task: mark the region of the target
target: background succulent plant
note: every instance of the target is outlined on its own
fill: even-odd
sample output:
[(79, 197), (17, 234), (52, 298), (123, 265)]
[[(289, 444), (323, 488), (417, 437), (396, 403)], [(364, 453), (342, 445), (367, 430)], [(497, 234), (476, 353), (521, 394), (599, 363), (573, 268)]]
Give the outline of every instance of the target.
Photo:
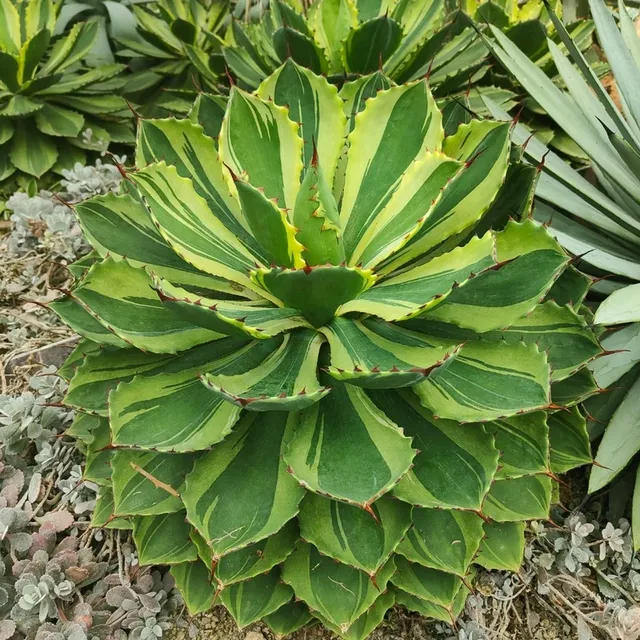
[[(640, 173), (640, 102), (634, 90), (640, 80), (640, 41), (628, 12), (621, 2), (618, 7), (619, 27), (606, 4), (598, 0), (591, 0), (590, 4), (600, 42), (609, 59), (620, 96), (620, 105), (616, 105), (557, 18), (555, 23), (570, 54), (567, 58), (554, 43), (550, 43), (551, 53), (567, 87), (567, 92), (562, 91), (541, 74), (515, 46), (494, 29), (496, 55), (567, 134), (589, 155), (594, 174), (593, 183), (555, 156), (535, 136), (526, 143), (525, 154), (531, 162), (540, 163), (544, 156), (544, 168), (536, 193), (537, 201), (533, 217), (549, 224), (551, 233), (571, 252), (581, 256), (580, 268), (597, 281), (592, 290), (597, 301), (609, 294), (596, 311), (595, 324), (611, 329), (603, 338), (603, 346), (614, 353), (591, 365), (596, 381), (609, 392), (588, 401), (585, 406), (591, 417), (590, 432), (595, 440), (604, 433), (596, 458), (599, 464), (591, 472), (590, 491), (596, 491), (607, 485), (631, 464), (632, 482), (620, 485), (619, 498), (628, 500), (635, 481), (633, 530), (636, 548), (640, 548), (640, 475), (636, 470), (640, 442), (636, 439), (640, 383), (640, 283)], [(532, 133), (519, 124), (514, 130), (514, 140), (524, 142)], [(495, 105), (490, 104), (494, 115), (502, 117), (506, 115)]]
[(94, 44), (98, 31), (97, 22), (77, 23), (68, 34), (56, 37), (52, 36), (60, 5), (48, 0), (29, 2), (2, 0), (2, 25), (0, 31), (0, 188), (5, 195), (15, 190), (16, 180), (41, 178), (50, 170), (59, 171), (85, 159), (85, 151), (104, 151), (109, 142), (131, 142), (133, 138), (130, 113), (123, 99), (113, 93), (123, 84), (118, 76), (124, 67), (117, 64), (106, 65), (88, 70), (82, 67), (81, 61)]
[[(475, 120), (445, 137), (441, 116), (424, 80), (396, 87), (379, 72), (345, 84), (340, 93), (323, 78), (288, 61), (251, 94), (233, 88), (218, 142), (188, 119), (141, 120), (131, 194), (100, 196), (75, 207), (84, 230), (100, 257), (67, 296), (50, 307), (85, 338), (60, 372), (71, 380), (64, 403), (80, 411), (69, 432), (87, 449), (86, 479), (102, 486), (93, 524), (132, 529), (141, 565), (168, 563), (192, 613), (206, 610), (219, 598), (242, 627), (262, 617), (278, 633), (286, 634), (315, 618), (345, 638), (365, 638), (395, 602), (445, 621), (460, 613), (473, 578), (473, 566), (518, 569), (524, 546), (524, 520), (548, 517), (555, 474), (591, 461), (585, 419), (573, 405), (597, 389), (584, 365), (602, 352), (579, 312), (585, 289), (576, 287), (569, 258), (543, 227), (527, 218), (536, 173), (517, 163), (510, 166), (509, 125)], [(205, 114), (202, 95), (193, 117)]]
[(152, 5), (140, 4), (132, 8), (138, 23), (138, 37), (115, 36), (121, 46), (117, 55), (129, 58), (133, 72), (128, 79), (124, 93), (140, 105), (143, 113), (158, 113), (159, 108), (174, 112), (187, 112), (199, 89), (216, 91), (224, 75), (224, 65), (218, 32), (229, 12), (229, 3), (225, 0), (194, 0), (190, 3), (177, 0), (159, 0)]

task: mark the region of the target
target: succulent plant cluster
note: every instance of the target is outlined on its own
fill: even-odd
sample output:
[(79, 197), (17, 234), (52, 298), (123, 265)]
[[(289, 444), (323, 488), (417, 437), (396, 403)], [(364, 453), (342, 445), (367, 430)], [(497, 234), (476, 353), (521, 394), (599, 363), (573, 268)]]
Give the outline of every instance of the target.
[(104, 151), (110, 142), (130, 143), (134, 139), (127, 103), (117, 93), (125, 82), (118, 76), (125, 67), (115, 63), (91, 69), (82, 66), (82, 61), (95, 42), (98, 34), (98, 22), (76, 23), (67, 34), (53, 36), (60, 4), (49, 0), (3, 0), (0, 6), (2, 13), (0, 32), (0, 182), (3, 194), (11, 193), (17, 186), (43, 176), (51, 170), (59, 172), (79, 161), (84, 163), (86, 151)]
[(343, 85), (340, 92), (324, 78), (288, 60), (252, 94), (233, 88), (217, 140), (210, 136), (203, 94), (189, 119), (140, 120), (135, 170), (126, 194), (99, 196), (75, 206), (84, 231), (99, 257), (76, 267), (81, 276), (70, 294), (49, 306), (84, 338), (60, 372), (71, 380), (64, 402), (79, 412), (69, 432), (87, 451), (86, 479), (102, 486), (93, 525), (132, 529), (141, 565), (168, 563), (192, 613), (222, 601), (241, 627), (262, 618), (279, 634), (288, 634), (314, 618), (345, 638), (366, 638), (394, 603), (449, 622), (460, 612), (473, 581), (474, 567), (518, 569), (524, 550), (524, 521), (548, 517), (557, 474), (591, 461), (585, 420), (575, 404), (598, 390), (585, 365), (603, 352), (581, 313), (586, 288), (558, 243), (528, 215), (537, 171), (512, 161), (508, 124), (476, 120), (445, 136), (441, 114), (424, 80), (397, 86), (378, 71)]

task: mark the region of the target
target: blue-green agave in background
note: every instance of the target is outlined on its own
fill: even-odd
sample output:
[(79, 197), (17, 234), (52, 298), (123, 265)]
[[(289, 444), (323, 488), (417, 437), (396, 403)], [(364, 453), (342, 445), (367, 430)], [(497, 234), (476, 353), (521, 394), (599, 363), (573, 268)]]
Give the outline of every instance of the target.
[(233, 88), (218, 140), (207, 135), (206, 94), (199, 97), (190, 119), (141, 120), (129, 194), (100, 196), (77, 206), (77, 213), (96, 256), (71, 267), (80, 277), (73, 290), (50, 306), (84, 338), (60, 372), (71, 380), (65, 403), (79, 412), (69, 432), (87, 451), (86, 478), (102, 486), (93, 525), (132, 529), (141, 564), (168, 564), (193, 614), (222, 601), (241, 627), (262, 619), (281, 636), (316, 619), (347, 640), (367, 637), (394, 603), (447, 622), (456, 618), (471, 587), (476, 566), (517, 570), (523, 553), (525, 521), (548, 518), (557, 474), (592, 461), (584, 418), (574, 405), (597, 389), (585, 365), (602, 352), (581, 314), (568, 256), (542, 226), (528, 218), (536, 171), (510, 161), (509, 124), (474, 120), (445, 137), (441, 116), (424, 80), (396, 87), (379, 72), (344, 85), (340, 92), (322, 78), (288, 60), (252, 94)]

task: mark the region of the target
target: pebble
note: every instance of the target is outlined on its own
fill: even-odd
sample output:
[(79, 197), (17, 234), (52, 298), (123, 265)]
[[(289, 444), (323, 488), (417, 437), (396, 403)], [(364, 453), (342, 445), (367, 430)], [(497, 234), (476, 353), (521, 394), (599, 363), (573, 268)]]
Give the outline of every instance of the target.
[(245, 640), (265, 640), (265, 638), (263, 634), (258, 632), (250, 632), (245, 636)]

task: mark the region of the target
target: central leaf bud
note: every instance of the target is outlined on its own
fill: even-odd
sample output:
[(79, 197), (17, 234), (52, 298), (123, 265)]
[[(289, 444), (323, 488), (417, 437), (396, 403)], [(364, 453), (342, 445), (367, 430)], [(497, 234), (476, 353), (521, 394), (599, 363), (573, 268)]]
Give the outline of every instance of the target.
[(312, 325), (317, 328), (324, 326), (332, 320), (341, 305), (355, 298), (375, 282), (373, 271), (344, 266), (320, 265), (301, 269), (290, 269), (282, 267), (276, 267), (269, 269), (260, 269), (252, 272), (251, 276), (254, 281), (282, 301), (288, 307), (298, 309)]

